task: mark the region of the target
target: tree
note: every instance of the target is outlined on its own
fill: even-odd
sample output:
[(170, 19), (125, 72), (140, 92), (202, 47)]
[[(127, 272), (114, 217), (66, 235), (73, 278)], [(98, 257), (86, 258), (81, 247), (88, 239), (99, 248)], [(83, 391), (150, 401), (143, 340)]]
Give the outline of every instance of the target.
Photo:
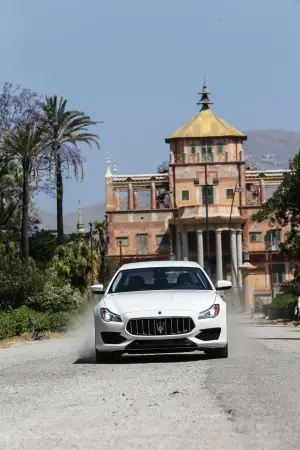
[(289, 165), (290, 172), (284, 173), (283, 181), (279, 187), (274, 193), (272, 197), (270, 198), (263, 204), (258, 212), (251, 217), (258, 222), (268, 219), (271, 224), (279, 224), (281, 227), (290, 224), (292, 231), (297, 229), (300, 224), (300, 150), (290, 162)]
[[(6, 235), (5, 240), (12, 235), (20, 237), (21, 214), (22, 192), (22, 169), (13, 156), (2, 152), (0, 155), (0, 229), (3, 236)], [(28, 122), (36, 122), (41, 115), (41, 98), (37, 93), (27, 89), (23, 89), (18, 85), (14, 86), (13, 84), (6, 82), (3, 86), (0, 96), (0, 137), (3, 137), (6, 132), (13, 131), (19, 126)], [(36, 218), (34, 217), (29, 219), (31, 224), (36, 223)]]
[[(58, 276), (63, 278), (69, 281), (73, 287), (78, 288), (82, 293), (86, 290), (89, 284), (92, 269), (91, 252), (88, 246), (81, 242), (75, 241), (67, 244), (58, 246), (55, 252), (52, 262), (52, 267)], [(93, 258), (95, 262), (97, 258), (97, 252), (94, 252)]]
[(263, 204), (258, 212), (252, 216), (253, 220), (260, 222), (267, 219), (271, 225), (278, 225), (282, 227), (290, 225), (291, 229), (286, 235), (286, 241), (280, 245), (281, 250), (286, 253), (291, 254), (299, 253), (300, 249), (300, 233), (299, 229), (300, 223), (300, 150), (290, 162), (289, 165), (290, 172), (285, 173), (281, 184), (271, 197)]
[(15, 161), (19, 163), (22, 169), (22, 213), (21, 240), (22, 256), (26, 267), (28, 267), (29, 259), (29, 210), (31, 183), (34, 178), (37, 179), (39, 171), (46, 163), (45, 154), (47, 147), (47, 142), (43, 137), (43, 129), (39, 127), (36, 123), (32, 123), (28, 122), (17, 126), (11, 131), (5, 133), (0, 144), (0, 151), (7, 156), (13, 157)]
[(12, 155), (0, 154), (0, 229), (2, 230), (6, 228), (10, 220), (15, 216), (17, 211), (20, 204), (21, 185), (21, 179), (20, 174), (18, 168), (14, 162)]
[(13, 84), (6, 82), (3, 86), (2, 91), (0, 94), (0, 131), (2, 135), (5, 132), (14, 130), (16, 127), (28, 122), (32, 122), (37, 121), (41, 114), (41, 98), (37, 93), (27, 89), (23, 89), (18, 85), (14, 86)]
[(99, 239), (99, 248), (98, 246), (100, 256), (100, 260), (99, 277), (99, 278), (102, 283), (105, 276), (105, 257), (107, 249), (108, 242), (107, 229), (107, 225), (106, 220), (102, 220), (104, 221), (95, 221), (94, 228), (94, 233), (98, 233)]
[(168, 173), (169, 169), (169, 163), (168, 161), (164, 161), (159, 165), (158, 169), (158, 173)]
[(57, 96), (47, 97), (43, 105), (43, 109), (48, 127), (51, 153), (55, 166), (56, 187), (57, 209), (57, 224), (58, 242), (62, 244), (64, 235), (63, 218), (63, 170), (67, 167), (72, 167), (77, 180), (79, 175), (83, 178), (83, 169), (81, 152), (77, 145), (83, 143), (87, 143), (91, 148), (93, 143), (99, 149), (99, 137), (95, 134), (87, 132), (89, 126), (97, 124), (82, 112), (73, 110), (67, 110), (67, 100), (62, 97), (59, 100)]

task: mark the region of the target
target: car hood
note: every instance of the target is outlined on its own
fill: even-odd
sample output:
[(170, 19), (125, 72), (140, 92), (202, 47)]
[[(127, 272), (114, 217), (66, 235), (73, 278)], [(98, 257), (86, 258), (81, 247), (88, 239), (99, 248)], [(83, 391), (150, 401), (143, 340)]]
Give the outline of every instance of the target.
[(189, 290), (179, 291), (175, 291), (127, 292), (126, 293), (108, 294), (104, 296), (103, 301), (106, 308), (115, 313), (121, 315), (127, 313), (146, 311), (156, 311), (181, 310), (202, 312), (213, 305), (218, 297), (216, 291), (195, 291)]

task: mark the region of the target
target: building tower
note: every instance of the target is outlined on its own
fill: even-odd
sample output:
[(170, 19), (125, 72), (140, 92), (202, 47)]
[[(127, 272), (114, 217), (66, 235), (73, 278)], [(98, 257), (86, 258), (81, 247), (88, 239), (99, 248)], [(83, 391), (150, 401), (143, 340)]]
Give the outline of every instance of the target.
[(84, 227), (84, 225), (82, 215), (80, 208), (80, 203), (79, 205), (78, 214), (77, 229), (77, 233), (81, 236), (83, 236), (85, 232)]

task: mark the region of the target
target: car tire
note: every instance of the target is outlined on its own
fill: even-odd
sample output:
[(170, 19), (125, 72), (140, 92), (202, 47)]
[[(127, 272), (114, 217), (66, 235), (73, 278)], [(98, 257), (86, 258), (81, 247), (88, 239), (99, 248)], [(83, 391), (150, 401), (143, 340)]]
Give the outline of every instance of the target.
[(114, 362), (118, 360), (118, 359), (121, 355), (117, 352), (101, 352), (95, 349), (96, 363), (98, 364), (102, 364)]
[(220, 359), (228, 358), (228, 343), (226, 346), (221, 348), (215, 349), (211, 349), (206, 351), (206, 354), (209, 358), (214, 359)]

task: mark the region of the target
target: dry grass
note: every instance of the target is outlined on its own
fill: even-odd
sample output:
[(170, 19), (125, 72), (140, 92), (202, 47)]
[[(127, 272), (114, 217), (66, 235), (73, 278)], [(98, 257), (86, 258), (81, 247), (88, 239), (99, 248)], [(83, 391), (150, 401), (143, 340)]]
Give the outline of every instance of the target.
[[(24, 333), (24, 334), (10, 338), (0, 340), (0, 348), (7, 348), (14, 347), (14, 346), (23, 342), (29, 341), (31, 336), (31, 333)], [(57, 339), (61, 338), (65, 336), (65, 333), (53, 332), (52, 332), (48, 334), (41, 334), (41, 336), (46, 335), (50, 337), (50, 339)]]

